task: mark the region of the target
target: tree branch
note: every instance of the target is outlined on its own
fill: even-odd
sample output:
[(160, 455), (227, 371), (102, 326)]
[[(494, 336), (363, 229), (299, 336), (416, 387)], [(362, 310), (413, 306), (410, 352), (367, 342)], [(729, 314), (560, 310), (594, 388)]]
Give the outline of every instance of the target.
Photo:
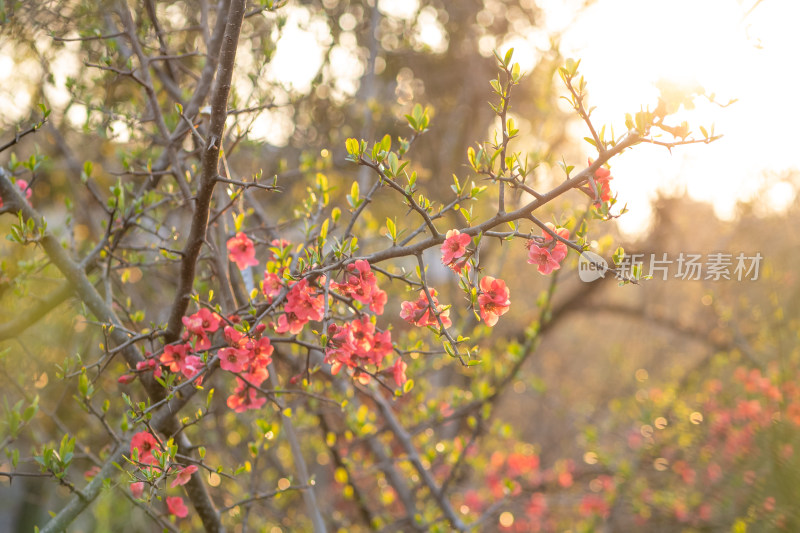
[(233, 0), (231, 3), (220, 55), (216, 87), (211, 100), (211, 120), (206, 144), (203, 151), (200, 189), (196, 197), (195, 210), (188, 239), (184, 247), (177, 293), (172, 305), (165, 337), (166, 342), (172, 342), (178, 338), (182, 325), (181, 320), (185, 313), (190, 300), (195, 276), (197, 260), (206, 237), (211, 200), (217, 179), (219, 158), (224, 126), (227, 115), (227, 105), (239, 37), (244, 14), (245, 0)]

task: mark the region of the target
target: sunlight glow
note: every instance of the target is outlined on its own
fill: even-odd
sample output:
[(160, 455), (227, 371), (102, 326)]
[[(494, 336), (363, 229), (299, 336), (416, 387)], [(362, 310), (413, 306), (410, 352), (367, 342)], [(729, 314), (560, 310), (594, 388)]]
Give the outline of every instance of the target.
[(378, 9), (383, 13), (400, 19), (411, 20), (417, 12), (419, 8), (419, 0), (379, 0), (378, 5)]
[(447, 49), (448, 43), (445, 29), (438, 20), (436, 10), (429, 7), (422, 10), (419, 15), (417, 22), (417, 33), (414, 38), (420, 43), (429, 48), (432, 53), (444, 53)]
[(269, 78), (282, 81), (290, 88), (302, 93), (308, 92), (311, 87), (311, 81), (319, 70), (324, 60), (324, 52), (323, 45), (329, 44), (331, 39), (329, 27), (325, 19), (318, 17), (312, 17), (308, 9), (302, 8), (295, 8), (290, 11), (280, 38), (277, 43), (276, 51), (268, 68)]
[[(712, 202), (718, 215), (729, 218), (735, 215), (737, 202), (766, 194), (763, 173), (800, 169), (800, 153), (796, 148), (796, 124), (800, 117), (797, 106), (788, 106), (782, 93), (800, 82), (797, 70), (793, 66), (800, 39), (792, 21), (800, 19), (800, 3), (763, 1), (745, 18), (753, 2), (736, 3), (726, 0), (651, 2), (628, 0), (598, 0), (565, 29), (562, 45), (564, 56), (582, 58), (581, 69), (589, 84), (590, 104), (598, 106), (591, 118), (598, 124), (612, 124), (617, 135), (624, 131), (624, 113), (637, 111), (639, 106), (654, 108), (658, 94), (655, 83), (665, 79), (688, 87), (702, 86), (709, 95), (715, 92), (718, 103), (739, 100), (725, 109), (697, 98), (697, 109), (682, 111), (679, 119), (708, 128), (713, 122), (724, 138), (709, 146), (678, 147), (671, 155), (663, 148), (643, 147), (628, 153), (611, 167), (621, 202), (632, 210), (618, 221), (627, 232), (639, 232), (650, 217), (645, 203), (663, 189), (677, 194), (684, 190), (696, 199)], [(578, 139), (586, 136), (585, 126), (576, 123), (574, 133)], [(786, 184), (779, 189), (782, 197), (794, 198)], [(555, 18), (566, 22), (570, 18), (561, 13)]]

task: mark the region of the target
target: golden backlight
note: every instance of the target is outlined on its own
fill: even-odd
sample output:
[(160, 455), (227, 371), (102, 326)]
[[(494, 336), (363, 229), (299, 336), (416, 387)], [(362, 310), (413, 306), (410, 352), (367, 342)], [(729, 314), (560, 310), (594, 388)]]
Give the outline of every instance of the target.
[[(716, 105), (701, 97), (696, 99), (696, 108), (679, 112), (692, 124), (715, 125), (715, 131), (725, 136), (712, 146), (689, 146), (670, 153), (656, 147), (642, 147), (621, 158), (612, 168), (622, 203), (627, 202), (632, 211), (619, 221), (631, 233), (640, 231), (650, 215), (645, 200), (654, 197), (659, 189), (679, 193), (685, 189), (693, 198), (712, 202), (718, 215), (725, 217), (734, 216), (736, 201), (758, 198), (759, 210), (782, 210), (793, 202), (800, 163), (796, 125), (800, 116), (794, 95), (800, 77), (795, 67), (800, 38), (793, 22), (800, 20), (800, 3), (775, 0), (737, 2), (732, 0), (672, 1), (600, 0), (566, 26), (562, 46), (564, 55), (582, 58), (581, 68), (589, 83), (591, 105), (598, 106), (593, 116), (598, 123), (613, 125), (616, 133), (624, 131), (624, 113), (637, 111), (640, 105), (654, 107), (659, 94), (656, 84), (661, 80), (688, 91), (702, 88), (707, 96), (715, 95)], [(576, 124), (576, 137), (586, 135)], [(738, 100), (726, 108), (719, 107), (733, 99)]]

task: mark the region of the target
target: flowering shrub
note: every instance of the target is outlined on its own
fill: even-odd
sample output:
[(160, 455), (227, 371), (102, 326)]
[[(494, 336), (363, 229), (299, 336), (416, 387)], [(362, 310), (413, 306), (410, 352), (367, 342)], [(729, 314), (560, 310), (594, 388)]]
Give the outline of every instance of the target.
[[(131, 146), (119, 145), (119, 179), (104, 192), (96, 186), (111, 176), (87, 160), (77, 176), (106, 219), (91, 246), (79, 245), (46, 224), (52, 206), (38, 204), (40, 160), (0, 171), (1, 212), (11, 221), (10, 238), (28, 258), (14, 288), (19, 296), (36, 287), (41, 274), (65, 284), (16, 318), (5, 340), (34, 325), (53, 308), (74, 296), (65, 341), (49, 330), (39, 341), (48, 366), (21, 385), (21, 400), (7, 404), (9, 437), (2, 441), (8, 460), (5, 476), (54, 478), (65, 491), (40, 531), (64, 530), (106, 490), (122, 490), (126, 498), (103, 503), (124, 517), (132, 504), (160, 529), (201, 528), (212, 531), (247, 527), (251, 509), (266, 503), (270, 515), (257, 526), (319, 531), (400, 524), (399, 530), (477, 530), (505, 504), (525, 509), (516, 524), (500, 515), (499, 526), (520, 531), (556, 530), (577, 516), (586, 529), (609, 516), (624, 479), (606, 472), (580, 470), (572, 457), (560, 457), (545, 464), (530, 446), (519, 446), (491, 426), (494, 403), (528, 359), (548, 322), (557, 272), (589, 248), (591, 223), (619, 216), (610, 187), (610, 160), (643, 142), (671, 147), (716, 139), (673, 135), (666, 112), (639, 111), (621, 136), (598, 134), (585, 108), (586, 84), (572, 59), (557, 70), (577, 117), (586, 123), (597, 158), (581, 170), (565, 164), (555, 186), (534, 177), (528, 155), (511, 150), (519, 129), (509, 112), (514, 91), (525, 78), (511, 51), (495, 58), (499, 74), (490, 84), (499, 127), (494, 139), (465, 148), (467, 168), (445, 195), (414, 160), (432, 125), (433, 111), (419, 104), (408, 105), (405, 132), (374, 139), (347, 138), (313, 156), (301, 154), (297, 181), (282, 167), (270, 185), (258, 173), (247, 177), (238, 150), (251, 149), (242, 115), (283, 105), (276, 101), (236, 110), (242, 94), (230, 94), (232, 83), (258, 91), (260, 74), (240, 75), (237, 54), (272, 53), (266, 36), (286, 22), (259, 16), (283, 7), (269, 0), (250, 13), (243, 0), (231, 0), (209, 13), (204, 3), (198, 29), (172, 28), (182, 6), (148, 5), (149, 22), (137, 25), (125, 2), (119, 6), (116, 31), (75, 38), (90, 50), (90, 68), (126, 78), (125, 91), (143, 91), (130, 112)], [(707, 436), (726, 448), (725, 462), (742, 460), (754, 434), (764, 430), (779, 396), (794, 394), (753, 380), (753, 387), (771, 399), (754, 398), (719, 413), (730, 442), (715, 432)], [(526, 259), (553, 284), (537, 303), (517, 287), (531, 278), (534, 268), (513, 270), (496, 259), (501, 245)], [(83, 419), (62, 423), (52, 393), (39, 413), (39, 395), (54, 390), (74, 401)], [(170, 34), (195, 31), (204, 52), (169, 53)], [(486, 330), (508, 328), (536, 308), (542, 314), (513, 339), (492, 340)], [(589, 194), (589, 202), (551, 213), (557, 224), (539, 220), (556, 198), (568, 198), (575, 190)], [(673, 463), (674, 474), (698, 484), (699, 472), (686, 457)], [(690, 497), (673, 503), (676, 517), (706, 516)], [(459, 485), (463, 469), (482, 469), (484, 490)], [(31, 430), (31, 452), (9, 446), (40, 422), (46, 438)], [(464, 387), (436, 388), (437, 378), (466, 376)], [(761, 504), (764, 513), (782, 509), (785, 503), (772, 496)], [(547, 492), (552, 488), (574, 497), (569, 504), (558, 504)], [(488, 454), (477, 445), (484, 436), (493, 436)], [(350, 168), (333, 167), (330, 153)], [(73, 475), (78, 462), (89, 480)], [(253, 47), (239, 46), (244, 31)], [(60, 189), (51, 203), (65, 203)], [(644, 504), (646, 488), (634, 488)], [(388, 202), (388, 217), (378, 209)]]

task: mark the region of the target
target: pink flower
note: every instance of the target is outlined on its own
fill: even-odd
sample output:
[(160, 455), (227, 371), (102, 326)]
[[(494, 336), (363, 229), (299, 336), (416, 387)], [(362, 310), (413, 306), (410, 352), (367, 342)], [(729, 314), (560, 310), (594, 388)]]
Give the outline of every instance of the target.
[[(538, 271), (543, 274), (548, 274), (560, 268), (560, 264), (567, 255), (568, 251), (567, 245), (559, 240), (554, 239), (550, 233), (543, 231), (542, 243), (540, 244), (533, 240), (528, 241), (527, 246), (529, 251), (527, 262), (538, 266)], [(546, 226), (557, 235), (565, 240), (569, 238), (569, 231), (565, 228), (556, 228), (552, 223), (547, 223)]]
[(268, 337), (263, 337), (253, 342), (251, 348), (251, 363), (261, 366), (268, 366), (272, 360), (271, 356), (274, 351), (274, 349)]
[(499, 317), (508, 311), (510, 304), (509, 297), (510, 293), (504, 281), (490, 276), (485, 276), (479, 283), (481, 293), (478, 297), (478, 301), (481, 316), (487, 326), (492, 327), (497, 323)]
[(245, 367), (249, 362), (250, 358), (249, 352), (245, 350), (232, 347), (228, 347), (219, 350), (218, 354), (220, 362), (220, 367), (224, 370), (236, 373), (243, 371)]
[(255, 256), (255, 251), (253, 243), (245, 233), (239, 231), (235, 236), (228, 240), (227, 244), (227, 248), (229, 252), (229, 259), (237, 264), (239, 269), (243, 270), (249, 266), (255, 266), (259, 264)]
[(208, 350), (211, 346), (208, 334), (218, 331), (221, 321), (221, 317), (216, 313), (205, 308), (201, 308), (197, 313), (187, 317), (183, 316), (182, 321), (188, 333), (195, 337), (197, 341), (194, 348), (199, 351)]
[(459, 260), (448, 266), (456, 273), (460, 275), (465, 269), (468, 273), (470, 269), (470, 265), (468, 261), (468, 257), (464, 257)]
[(353, 356), (357, 349), (353, 335), (353, 329), (349, 323), (340, 326), (332, 322), (328, 328), (328, 344), (326, 348), (326, 353), (325, 362), (332, 365), (332, 373), (336, 376), (343, 366), (352, 367), (357, 366), (357, 363), (353, 360)]
[[(597, 195), (596, 197), (595, 192), (591, 187), (591, 185), (586, 185), (581, 187), (582, 190), (591, 196), (595, 198), (595, 204), (608, 201), (612, 198), (609, 181), (613, 179), (609, 170), (601, 166), (598, 170), (595, 171), (594, 180), (597, 187)], [(593, 161), (589, 158), (588, 161), (589, 165), (592, 165)]]
[[(419, 299), (415, 302), (405, 301), (401, 303), (401, 308), (400, 317), (410, 323), (421, 327), (430, 326), (438, 327), (438, 322), (435, 316), (431, 312), (430, 304), (424, 290), (419, 292)], [(438, 313), (444, 327), (448, 329), (452, 324), (449, 318), (449, 309), (443, 310), (443, 306), (439, 305), (435, 289), (430, 289), (431, 299), (435, 307), (435, 312)]]
[(377, 315), (383, 314), (385, 305), (387, 301), (387, 294), (378, 287), (376, 278), (369, 263), (365, 260), (358, 260), (346, 266), (345, 280), (341, 283), (332, 283), (333, 289), (346, 297), (350, 297), (364, 304), (368, 304), (370, 309)]
[(359, 320), (355, 320), (347, 325), (351, 328), (353, 345), (355, 349), (354, 353), (357, 357), (365, 359), (371, 356), (369, 353), (372, 348), (375, 326), (366, 316)]
[[(159, 361), (164, 365), (168, 367), (171, 372), (176, 373), (181, 372), (186, 378), (191, 378), (203, 368), (204, 364), (201, 358), (195, 355), (189, 355), (191, 352), (191, 344), (185, 343), (177, 345), (166, 345)], [(137, 370), (139, 369), (137, 363)]]
[[(185, 358), (180, 368), (181, 372), (186, 378), (190, 379), (202, 370), (204, 366), (202, 359), (198, 356), (194, 355), (190, 355)], [(196, 381), (199, 386), (201, 383), (201, 378)]]
[(371, 291), (376, 287), (376, 279), (374, 273), (372, 273), (370, 264), (364, 260), (358, 260), (346, 266), (347, 273), (345, 283), (333, 283), (334, 288), (346, 296), (352, 297), (357, 300), (363, 303), (369, 303)]
[(251, 358), (250, 346), (252, 346), (252, 340), (246, 335), (233, 327), (227, 326), (223, 329), (225, 338), (229, 344), (229, 347), (219, 350), (218, 354), (220, 361), (220, 367), (224, 370), (232, 372), (239, 372), (244, 371)]
[(287, 295), (287, 302), (284, 308), (285, 313), (294, 313), (298, 319), (306, 322), (310, 320), (318, 321), (322, 320), (324, 311), (324, 295), (316, 295), (316, 289), (310, 286), (307, 279), (303, 279), (294, 284)]
[(198, 467), (195, 465), (190, 465), (180, 470), (173, 481), (170, 486), (174, 488), (175, 487), (181, 485), (185, 485), (189, 481), (192, 474), (198, 470)]
[(203, 333), (212, 333), (217, 331), (221, 322), (221, 317), (215, 312), (213, 312), (206, 308), (201, 308), (198, 312), (188, 317), (183, 317), (182, 320), (188, 331), (195, 335), (199, 335)]
[(144, 488), (144, 482), (135, 482), (130, 484), (130, 488), (131, 494), (136, 500), (142, 497)]
[(286, 313), (279, 316), (278, 322), (275, 326), (275, 331), (278, 333), (284, 333), (288, 332), (293, 335), (299, 334), (302, 331), (303, 327), (308, 321), (299, 319), (294, 313)]
[(271, 303), (275, 297), (279, 295), (284, 286), (280, 277), (274, 273), (265, 272), (264, 277), (264, 281), (262, 287), (262, 291), (266, 298), (268, 303)]
[(391, 337), (391, 333), (388, 329), (384, 331), (376, 333), (373, 337), (373, 344), (370, 352), (372, 360), (377, 366), (380, 366), (384, 358), (394, 351)]
[(224, 331), (224, 336), (229, 345), (229, 346), (241, 349), (245, 349), (247, 345), (250, 341), (249, 337), (240, 331), (233, 327), (229, 326), (225, 326)]
[(238, 385), (234, 393), (227, 398), (227, 406), (238, 414), (250, 409), (258, 409), (262, 407), (266, 401), (266, 397), (257, 397), (257, 391), (249, 386), (242, 380), (237, 378)]
[(175, 496), (177, 497), (167, 497), (166, 502), (170, 513), (180, 518), (185, 518), (188, 514), (188, 510), (184, 503), (183, 498)]
[[(552, 247), (551, 255), (559, 263), (567, 256), (568, 250), (567, 245), (559, 240), (554, 239), (552, 235), (545, 231), (543, 231), (544, 243)], [(548, 222), (544, 225), (558, 236), (565, 240), (569, 239), (569, 231), (565, 228), (556, 228), (553, 224)], [(556, 244), (551, 244), (554, 240)]]
[(256, 386), (260, 386), (269, 376), (269, 374), (267, 366), (260, 366), (251, 362), (251, 364), (247, 372), (241, 375), (250, 383)]
[(146, 431), (141, 431), (132, 436), (131, 443), (130, 453), (132, 457), (135, 449), (137, 450), (138, 460), (141, 463), (149, 464), (153, 465), (158, 463), (158, 461), (154, 456), (152, 451), (158, 447), (158, 442), (153, 435)]
[(550, 250), (537, 246), (533, 241), (529, 241), (529, 250), (527, 262), (538, 266), (537, 270), (542, 274), (548, 275), (554, 270), (560, 269), (560, 265), (558, 261), (552, 257)]
[(341, 325), (331, 324), (328, 329), (328, 340), (325, 362), (332, 364), (332, 373), (337, 374), (344, 367), (355, 368), (360, 365), (371, 364), (379, 367), (386, 356), (392, 352), (393, 348), (390, 331), (376, 332), (375, 325), (365, 316), (360, 319)]
[(406, 383), (407, 379), (405, 372), (407, 368), (407, 364), (400, 358), (398, 358), (393, 365), (391, 369), (394, 381), (398, 387), (402, 387)]
[(184, 364), (185, 359), (188, 355), (191, 349), (191, 345), (187, 343), (183, 344), (175, 345), (166, 345), (159, 361), (164, 365), (168, 367), (171, 372), (175, 373), (179, 372)]
[(380, 289), (375, 286), (371, 293), (371, 298), (369, 304), (370, 309), (377, 315), (382, 315), (384, 311), (385, 304), (387, 303), (388, 299), (387, 293)]
[[(442, 263), (455, 271), (456, 260), (464, 256), (467, 251), (467, 247), (471, 242), (471, 238), (469, 235), (460, 233), (457, 229), (447, 231), (445, 240), (441, 247), (442, 255)], [(464, 268), (462, 263), (461, 268)]]

